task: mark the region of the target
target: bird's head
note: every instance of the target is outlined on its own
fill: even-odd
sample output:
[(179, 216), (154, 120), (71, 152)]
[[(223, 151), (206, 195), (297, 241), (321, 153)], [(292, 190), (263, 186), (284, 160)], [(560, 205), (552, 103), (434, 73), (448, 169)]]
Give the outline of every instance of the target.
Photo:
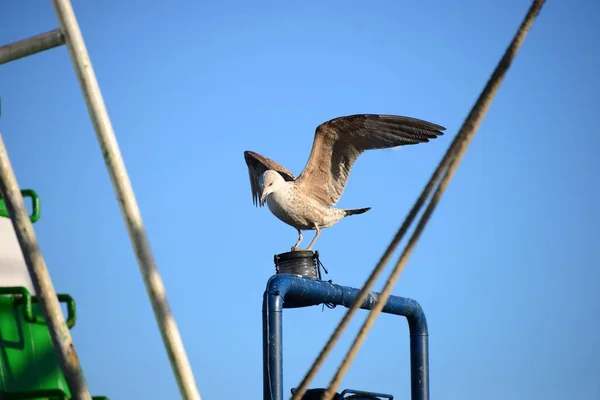
[(261, 177), (259, 182), (261, 187), (262, 191), (260, 199), (260, 205), (263, 206), (267, 198), (271, 193), (275, 192), (280, 189), (285, 182), (284, 178), (277, 172), (273, 170), (267, 170)]

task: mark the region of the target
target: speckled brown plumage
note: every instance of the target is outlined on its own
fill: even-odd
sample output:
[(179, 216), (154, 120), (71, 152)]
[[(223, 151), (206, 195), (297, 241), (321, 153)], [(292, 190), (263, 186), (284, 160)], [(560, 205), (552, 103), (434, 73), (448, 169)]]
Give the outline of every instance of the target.
[[(346, 216), (366, 212), (368, 208), (356, 210), (345, 210), (332, 207), (338, 202), (344, 191), (352, 166), (360, 154), (367, 150), (388, 148), (427, 142), (443, 134), (445, 127), (415, 118), (389, 115), (359, 114), (333, 119), (323, 123), (317, 127), (308, 161), (302, 173), (297, 178), (284, 167), (272, 160), (257, 153), (249, 151), (244, 152), (249, 174), (254, 205), (262, 206), (266, 201), (272, 213), (285, 223), (296, 228), (299, 234), (299, 240), (293, 248), (294, 250), (302, 239), (301, 231), (314, 229), (318, 231), (308, 248), (310, 250), (322, 228), (330, 227)], [(267, 187), (261, 187), (262, 178), (269, 181)], [(275, 174), (264, 174), (268, 171), (275, 171)]]

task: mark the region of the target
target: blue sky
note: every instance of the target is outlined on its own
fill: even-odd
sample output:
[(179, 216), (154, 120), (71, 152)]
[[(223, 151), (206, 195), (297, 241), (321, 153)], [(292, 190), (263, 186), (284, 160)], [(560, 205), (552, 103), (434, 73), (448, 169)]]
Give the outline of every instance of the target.
[[(292, 246), (297, 234), (266, 210), (253, 208), (243, 151), (249, 148), (275, 159), (297, 174), (305, 165), (316, 126), (330, 118), (356, 113), (390, 113), (426, 119), (447, 127), (447, 135), (427, 144), (364, 154), (357, 162), (339, 206), (348, 208), (373, 207), (368, 213), (350, 218), (323, 233), (316, 246), (335, 283), (359, 287), (369, 274), (455, 134), (529, 7), (529, 1), (438, 3), (330, 1), (280, 2), (172, 2), (73, 2), (128, 169), (162, 275), (203, 399), (262, 398), (261, 305), (265, 283), (273, 271), (272, 256)], [(591, 0), (571, 3), (550, 0), (535, 23), (441, 204), (437, 209), (393, 294), (416, 298), (426, 310), (430, 328), (431, 393), (433, 399), (596, 399), (600, 397), (599, 252), (598, 124), (600, 6)], [(37, 190), (42, 198), (42, 219), (34, 226), (56, 288), (75, 297), (80, 314), (72, 334), (92, 392), (116, 399), (175, 399), (178, 392), (66, 47), (1, 66), (2, 114), (0, 126), (21, 186)], [(408, 330), (404, 320), (385, 315), (380, 317), (341, 386), (409, 396)], [(284, 313), (284, 380), (286, 393), (298, 384), (345, 310), (314, 307)], [(0, 40), (6, 44), (57, 27), (51, 2), (8, 2), (0, 6)], [(325, 387), (363, 319), (363, 312), (353, 323), (311, 386)]]

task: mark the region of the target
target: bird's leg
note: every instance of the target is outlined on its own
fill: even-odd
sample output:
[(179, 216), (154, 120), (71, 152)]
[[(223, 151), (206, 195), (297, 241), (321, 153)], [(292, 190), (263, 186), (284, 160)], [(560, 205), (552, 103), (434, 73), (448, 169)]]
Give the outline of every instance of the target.
[(312, 247), (316, 241), (319, 236), (321, 231), (320, 230), (319, 226), (316, 224), (315, 223), (314, 227), (316, 231), (316, 233), (313, 239), (310, 243), (307, 249), (305, 250), (312, 250)]
[(298, 239), (294, 246), (291, 249), (291, 251), (296, 251), (297, 249), (297, 248), (302, 241), (303, 239), (302, 233), (300, 229), (297, 229), (298, 233)]

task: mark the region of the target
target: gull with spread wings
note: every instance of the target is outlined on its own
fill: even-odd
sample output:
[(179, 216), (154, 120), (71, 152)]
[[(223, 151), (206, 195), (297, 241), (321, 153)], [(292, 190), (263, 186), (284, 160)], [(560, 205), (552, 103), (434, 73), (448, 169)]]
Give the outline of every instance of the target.
[(343, 209), (333, 207), (341, 197), (347, 182), (351, 168), (360, 154), (366, 150), (390, 148), (427, 142), (443, 134), (444, 127), (425, 121), (409, 117), (371, 114), (358, 114), (333, 119), (323, 123), (317, 127), (310, 155), (307, 164), (298, 178), (283, 166), (266, 157), (251, 151), (245, 151), (244, 156), (248, 169), (254, 205), (262, 207), (266, 201), (270, 210), (277, 218), (296, 229), (298, 233), (298, 239), (291, 251), (296, 251), (303, 239), (302, 230), (316, 230), (316, 234), (306, 250), (311, 250), (320, 234), (321, 229), (331, 227), (346, 216), (360, 214), (367, 211), (371, 208)]

